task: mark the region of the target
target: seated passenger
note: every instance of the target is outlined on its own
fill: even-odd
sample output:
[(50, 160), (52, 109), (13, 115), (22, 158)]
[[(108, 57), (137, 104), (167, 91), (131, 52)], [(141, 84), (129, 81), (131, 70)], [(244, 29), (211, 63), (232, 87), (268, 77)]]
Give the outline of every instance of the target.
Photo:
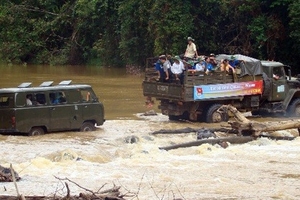
[(191, 60), (187, 61), (185, 61), (185, 69), (189, 70), (190, 71), (194, 71), (195, 69), (195, 63)]
[(177, 80), (182, 80), (182, 74), (184, 70), (185, 70), (184, 65), (180, 58), (178, 57), (180, 56), (175, 56), (173, 59), (174, 62), (171, 67), (171, 71), (174, 76), (174, 79)]
[(204, 72), (206, 67), (205, 65), (205, 61), (203, 60), (202, 60), (196, 64), (195, 67), (195, 71), (200, 71)]
[(216, 59), (216, 58), (215, 54), (211, 53), (209, 56), (209, 61), (213, 66), (215, 69), (217, 67), (218, 63)]
[(235, 68), (239, 65), (241, 61), (236, 59), (234, 56), (231, 56), (231, 60), (230, 58), (229, 63), (233, 68)]
[(26, 105), (33, 105), (32, 102), (32, 94), (27, 94), (26, 97)]
[(206, 74), (208, 74), (210, 72), (214, 71), (214, 66), (212, 65), (209, 57), (205, 57), (205, 62), (206, 70)]
[(223, 71), (230, 72), (231, 69), (233, 73), (235, 73), (235, 69), (229, 64), (229, 60), (228, 59), (224, 59), (221, 64), (220, 66), (220, 70)]

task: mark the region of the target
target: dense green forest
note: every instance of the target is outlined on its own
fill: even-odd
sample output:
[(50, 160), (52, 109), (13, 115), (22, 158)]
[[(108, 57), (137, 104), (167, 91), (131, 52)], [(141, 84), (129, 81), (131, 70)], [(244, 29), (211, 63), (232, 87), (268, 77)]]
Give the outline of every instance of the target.
[(299, 62), (298, 58), (300, 41), (300, 1), (289, 0), (167, 0), (61, 0), (0, 0), (0, 50), (1, 60), (11, 63), (62, 64), (86, 64), (95, 61), (102, 65), (124, 66), (125, 64), (142, 65), (147, 57), (155, 56), (161, 54), (183, 54), (187, 44), (186, 38), (190, 36), (194, 38), (200, 55), (211, 53), (243, 54), (261, 59), (273, 59), (291, 65), (295, 69)]

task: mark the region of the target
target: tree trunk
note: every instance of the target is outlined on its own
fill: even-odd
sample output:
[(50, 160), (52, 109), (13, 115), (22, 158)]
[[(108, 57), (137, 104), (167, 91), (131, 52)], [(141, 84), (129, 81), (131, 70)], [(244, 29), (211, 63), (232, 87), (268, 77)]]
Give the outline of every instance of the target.
[(240, 144), (248, 142), (253, 140), (256, 139), (250, 136), (234, 136), (232, 137), (214, 138), (204, 139), (190, 142), (178, 144), (173, 145), (164, 147), (159, 147), (159, 149), (164, 150), (169, 150), (174, 149), (187, 147), (198, 146), (206, 143), (214, 145), (215, 144), (219, 144), (224, 142), (228, 142), (234, 144)]
[(243, 116), (236, 108), (230, 105), (225, 105), (220, 108), (220, 109), (226, 107), (233, 114), (236, 121), (230, 121), (228, 122), (231, 126), (233, 129), (238, 130), (241, 135), (243, 132), (247, 132), (252, 134), (252, 135), (256, 137), (260, 135), (261, 132), (265, 132), (283, 130), (289, 129), (300, 128), (300, 120), (291, 120), (275, 122), (258, 122), (252, 121)]

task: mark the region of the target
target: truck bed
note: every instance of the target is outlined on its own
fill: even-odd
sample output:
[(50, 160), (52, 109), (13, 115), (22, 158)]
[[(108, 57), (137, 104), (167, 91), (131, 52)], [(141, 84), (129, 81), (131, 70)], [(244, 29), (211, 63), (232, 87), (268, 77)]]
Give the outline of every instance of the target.
[(153, 68), (146, 68), (145, 75), (145, 79), (143, 82), (143, 92), (144, 96), (153, 97), (159, 99), (164, 99), (182, 101), (194, 101), (194, 86), (205, 85), (221, 84), (239, 82), (244, 82), (256, 80), (262, 80), (262, 76), (245, 76), (241, 77), (237, 74), (231, 74), (224, 72), (218, 71), (210, 72), (208, 75), (203, 72), (187, 71), (184, 72), (184, 79), (183, 84), (177, 82), (173, 82), (169, 83), (161, 82), (156, 81), (157, 74)]

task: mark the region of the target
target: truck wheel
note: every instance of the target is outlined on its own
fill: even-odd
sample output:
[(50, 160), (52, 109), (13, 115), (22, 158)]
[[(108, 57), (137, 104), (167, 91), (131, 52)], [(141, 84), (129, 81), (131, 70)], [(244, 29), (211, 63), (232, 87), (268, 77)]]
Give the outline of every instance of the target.
[(39, 127), (32, 127), (28, 134), (28, 136), (32, 136), (43, 135), (45, 132), (43, 128)]
[(217, 123), (223, 121), (228, 121), (229, 117), (227, 112), (217, 112), (217, 110), (223, 105), (219, 104), (212, 104), (207, 111), (205, 115), (205, 121), (208, 123)]
[(294, 99), (290, 105), (288, 109), (288, 112), (289, 116), (298, 117), (300, 117), (300, 98), (296, 98), (298, 99)]
[(96, 130), (95, 124), (91, 122), (84, 122), (81, 127), (80, 130), (81, 132), (85, 132), (94, 131)]

